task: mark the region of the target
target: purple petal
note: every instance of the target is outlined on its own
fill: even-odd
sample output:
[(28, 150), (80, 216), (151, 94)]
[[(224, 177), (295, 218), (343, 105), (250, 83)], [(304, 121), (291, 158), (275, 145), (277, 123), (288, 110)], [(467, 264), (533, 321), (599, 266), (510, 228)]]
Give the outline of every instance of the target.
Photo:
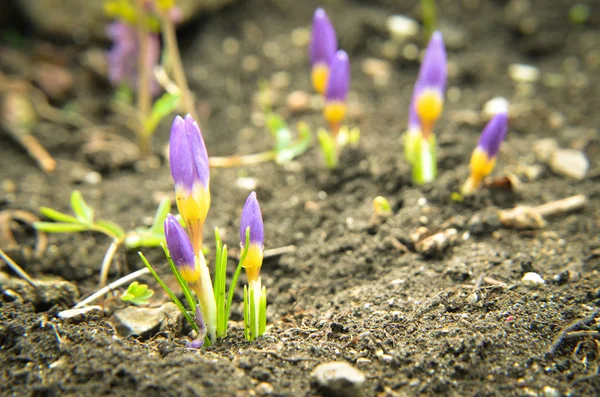
[(313, 66), (318, 63), (329, 65), (337, 50), (337, 40), (335, 31), (325, 11), (321, 8), (317, 8), (314, 14), (313, 22), (311, 43), (309, 49), (310, 53), (311, 65)]
[(207, 151), (201, 131), (196, 122), (191, 115), (187, 114), (185, 118), (185, 129), (188, 136), (189, 144), (192, 150), (193, 159), (192, 163), (195, 170), (195, 174), (198, 178), (201, 184), (206, 188), (208, 187), (210, 174), (209, 169), (209, 161)]
[(408, 130), (420, 130), (421, 128), (420, 120), (416, 110), (416, 100), (418, 88), (418, 85), (415, 86), (409, 107)]
[(426, 50), (420, 69), (418, 79), (418, 86), (422, 89), (434, 89), (443, 94), (446, 85), (447, 75), (447, 58), (442, 34), (438, 31), (435, 31), (432, 35)]
[(177, 267), (181, 268), (185, 267), (195, 269), (195, 258), (192, 246), (188, 236), (176, 217), (169, 213), (164, 223), (164, 230), (168, 249), (172, 259)]
[(170, 144), (170, 166), (173, 179), (176, 186), (181, 186), (191, 194), (195, 183), (200, 183), (207, 189), (209, 181), (209, 174), (208, 157), (205, 145), (199, 128), (191, 116), (187, 115), (184, 120), (180, 116), (176, 116), (171, 129)]
[(350, 68), (348, 55), (344, 50), (337, 51), (333, 60), (330, 66), (330, 71), (325, 95), (326, 101), (345, 101), (349, 90), (350, 80)]
[(250, 244), (256, 244), (262, 247), (264, 240), (263, 220), (259, 204), (256, 197), (256, 193), (252, 192), (248, 197), (243, 208), (240, 223), (240, 238), (242, 245), (245, 244), (246, 238), (246, 229), (250, 227)]
[(494, 116), (483, 129), (479, 140), (478, 147), (485, 152), (490, 159), (494, 157), (499, 153), (500, 146), (506, 135), (508, 127), (508, 116), (504, 113), (499, 113)]

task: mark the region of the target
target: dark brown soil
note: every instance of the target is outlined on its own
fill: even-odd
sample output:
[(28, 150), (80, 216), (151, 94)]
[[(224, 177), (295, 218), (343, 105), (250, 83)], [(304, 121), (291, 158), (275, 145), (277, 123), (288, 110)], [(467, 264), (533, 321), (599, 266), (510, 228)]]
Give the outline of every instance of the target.
[[(415, 188), (402, 155), (401, 138), (418, 63), (401, 58), (392, 62), (389, 83), (379, 87), (360, 68), (365, 58), (381, 58), (381, 44), (386, 40), (385, 17), (397, 13), (419, 18), (415, 1), (336, 1), (325, 5), (352, 60), (352, 123), (361, 127), (361, 148), (345, 152), (339, 171), (326, 172), (316, 147), (285, 168), (271, 163), (242, 168), (211, 170), (212, 203), (207, 230), (218, 224), (228, 245), (236, 248), (239, 215), (248, 191), (236, 186), (238, 177), (254, 177), (264, 216), (267, 248), (295, 245), (295, 251), (265, 262), (261, 273), (269, 293), (268, 334), (253, 343), (243, 342), (241, 323), (234, 323), (229, 337), (217, 346), (200, 351), (186, 349), (186, 337), (176, 326), (147, 338), (118, 337), (109, 317), (94, 315), (83, 321), (60, 321), (55, 314), (73, 305), (72, 299), (30, 302), (4, 290), (0, 302), (0, 394), (17, 396), (92, 395), (129, 396), (261, 395), (271, 384), (275, 396), (317, 395), (310, 385), (310, 371), (321, 362), (345, 360), (366, 374), (365, 396), (435, 395), (464, 396), (514, 396), (595, 395), (600, 388), (600, 315), (600, 175), (598, 126), (600, 122), (600, 9), (589, 0), (592, 12), (586, 25), (573, 25), (568, 18), (571, 1), (446, 1), (438, 1), (440, 23), (463, 38), (449, 46), (450, 88), (454, 93), (438, 126), (440, 177), (430, 185)], [(275, 109), (286, 116), (291, 125), (302, 119), (315, 128), (323, 123), (318, 111), (290, 115), (284, 99), (293, 90), (311, 91), (305, 49), (292, 45), (293, 30), (308, 27), (317, 1), (246, 0), (182, 29), (181, 40), (188, 76), (201, 108), (203, 133), (211, 156), (258, 152), (271, 146), (269, 134), (256, 123), (258, 82), (286, 72), (290, 83), (280, 87)], [(17, 144), (1, 131), (0, 170), (3, 183), (0, 208), (36, 211), (44, 204), (67, 212), (70, 192), (79, 188), (101, 216), (129, 228), (149, 222), (161, 194), (172, 194), (168, 166), (105, 169), (100, 185), (78, 184), (73, 171), (92, 167), (81, 151), (90, 134), (72, 126), (43, 121), (34, 133), (59, 162), (55, 174), (46, 177)], [(591, 161), (587, 179), (578, 182), (558, 176), (544, 166), (537, 179), (523, 183), (519, 191), (483, 190), (474, 198), (458, 203), (449, 198), (468, 174), (468, 160), (483, 123), (465, 123), (465, 110), (477, 113), (489, 98), (503, 96), (516, 106), (508, 137), (499, 159), (496, 175), (534, 165), (533, 142), (554, 136), (562, 147), (581, 148)], [(76, 284), (83, 296), (95, 291), (100, 263), (110, 240), (94, 234), (49, 235), (50, 245), (41, 260), (30, 256), (30, 229), (20, 232), (23, 248), (9, 252), (35, 278), (59, 277)], [(81, 68), (80, 48), (54, 43), (50, 49), (65, 58), (78, 82), (67, 101), (53, 103), (72, 107), (100, 125), (121, 125), (109, 109), (110, 89)], [(584, 211), (551, 217), (546, 228), (534, 231), (507, 230), (494, 220), (494, 209), (510, 208), (519, 203), (534, 205), (582, 193), (590, 200)], [(461, 239), (454, 246), (429, 258), (416, 253), (411, 235), (423, 225), (432, 233), (455, 227)], [(541, 70), (543, 78), (524, 93), (507, 75), (511, 63), (533, 64)], [(120, 254), (111, 280), (144, 266), (133, 252)], [(389, 219), (374, 220), (371, 201), (378, 194), (390, 199), (395, 213)], [(525, 272), (538, 272), (547, 284), (532, 290), (519, 283)], [(48, 40), (34, 36), (19, 52), (38, 55)], [(153, 144), (159, 154), (168, 136), (170, 120), (164, 120)], [(239, 41), (239, 53), (225, 56), (222, 42), (230, 36)], [(562, 75), (565, 84), (554, 88), (543, 83), (546, 72)], [(160, 250), (144, 249), (151, 260), (166, 274)], [(259, 58), (256, 72), (244, 72), (243, 61), (249, 54)], [(157, 292), (151, 306), (161, 305), (163, 296), (150, 278), (145, 279)], [(242, 318), (239, 294), (234, 305), (234, 321)], [(480, 280), (484, 276), (507, 284), (500, 287)], [(110, 310), (122, 304), (111, 300), (101, 303)], [(524, 35), (518, 29), (533, 24), (534, 32)]]

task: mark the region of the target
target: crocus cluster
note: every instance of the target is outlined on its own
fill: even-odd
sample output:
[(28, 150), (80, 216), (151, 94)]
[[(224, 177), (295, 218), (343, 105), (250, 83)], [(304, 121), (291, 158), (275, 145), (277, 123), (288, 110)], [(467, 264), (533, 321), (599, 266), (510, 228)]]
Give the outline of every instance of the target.
[[(132, 89), (137, 89), (138, 81), (138, 74), (140, 47), (140, 42), (138, 32), (136, 27), (125, 22), (117, 21), (109, 25), (106, 31), (109, 38), (113, 41), (113, 45), (107, 54), (108, 68), (108, 76), (111, 83), (115, 86), (125, 84)], [(144, 38), (146, 41), (147, 50), (144, 61), (150, 71), (158, 64), (160, 56), (160, 43), (158, 35), (154, 33), (145, 33)], [(154, 96), (160, 92), (160, 87), (154, 78), (152, 78), (151, 91)]]
[(315, 11), (313, 19), (312, 36), (310, 46), (311, 76), (314, 89), (325, 98), (324, 116), (329, 124), (331, 133), (336, 135), (347, 111), (346, 99), (348, 94), (350, 82), (350, 68), (348, 54), (342, 50), (338, 50), (337, 40), (335, 30), (326, 13), (321, 7)]
[(485, 177), (491, 173), (495, 165), (497, 156), (499, 152), (501, 144), (505, 138), (508, 128), (508, 118), (507, 109), (495, 114), (484, 128), (481, 134), (478, 144), (472, 154), (470, 162), (470, 175), (460, 191), (465, 196), (470, 195), (476, 191)]
[[(176, 117), (172, 126), (170, 140), (170, 168), (175, 187), (177, 206), (187, 232), (175, 216), (170, 215), (165, 219), (164, 228), (168, 251), (180, 276), (195, 293), (199, 301), (196, 312), (196, 322), (200, 333), (205, 332), (211, 343), (226, 335), (226, 325), (229, 314), (230, 303), (226, 305), (225, 298), (225, 268), (215, 270), (215, 284), (213, 288), (209, 269), (203, 251), (203, 228), (210, 205), (209, 172), (208, 155), (200, 129), (191, 116), (187, 114), (186, 118)], [(246, 335), (251, 340), (265, 332), (266, 324), (266, 289), (262, 287), (259, 275), (263, 256), (263, 243), (264, 239), (262, 217), (256, 195), (253, 191), (248, 198), (242, 212), (240, 236), (245, 259), (238, 265), (246, 269), (249, 286), (245, 288), (245, 296), (250, 296), (244, 310), (248, 317)], [(202, 335), (191, 345), (197, 347), (202, 344), (205, 335)], [(230, 297), (237, 281), (237, 276), (230, 286)], [(223, 260), (219, 261), (226, 267), (226, 248)], [(247, 232), (249, 236), (249, 244), (245, 248)], [(252, 306), (255, 301), (256, 307)]]
[(413, 171), (413, 180), (419, 184), (430, 182), (435, 179), (437, 171), (434, 126), (442, 113), (447, 75), (447, 58), (442, 34), (437, 30), (432, 35), (426, 50), (414, 88), (409, 113), (408, 131), (405, 135), (405, 156), (411, 164)]

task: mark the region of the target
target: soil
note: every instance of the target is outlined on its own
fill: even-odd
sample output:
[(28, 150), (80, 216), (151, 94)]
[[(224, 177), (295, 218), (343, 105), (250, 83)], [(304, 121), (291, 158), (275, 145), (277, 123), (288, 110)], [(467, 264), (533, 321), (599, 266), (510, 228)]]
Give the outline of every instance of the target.
[[(449, 93), (442, 120), (437, 124), (440, 178), (425, 187), (414, 186), (402, 154), (401, 135), (419, 62), (402, 57), (388, 61), (390, 78), (381, 85), (365, 74), (361, 64), (368, 58), (385, 59), (381, 49), (388, 37), (384, 20), (394, 13), (419, 19), (417, 1), (325, 1), (324, 4), (352, 61), (352, 90), (349, 123), (361, 127), (360, 147), (346, 150), (337, 171), (326, 171), (317, 146), (285, 167), (272, 163), (211, 171), (212, 204), (206, 231), (218, 225), (229, 247), (237, 247), (239, 215), (248, 191), (238, 183), (240, 178), (253, 177), (264, 216), (266, 248), (294, 245), (292, 252), (265, 260), (261, 274), (269, 295), (267, 335), (251, 343), (242, 340), (241, 295), (236, 295), (230, 336), (217, 345), (200, 351), (186, 348), (188, 330), (172, 324), (156, 334), (128, 338), (117, 334), (110, 313), (125, 304), (114, 298), (98, 301), (108, 312), (76, 320), (61, 320), (55, 315), (81, 299), (67, 294), (40, 300), (9, 291), (3, 281), (0, 303), (0, 394), (16, 396), (92, 395), (129, 396), (265, 395), (284, 396), (323, 395), (311, 385), (311, 371), (320, 363), (345, 360), (365, 374), (364, 396), (446, 395), (451, 396), (592, 396), (600, 391), (600, 276), (600, 151), (598, 128), (600, 121), (600, 11), (593, 1), (586, 2), (593, 12), (583, 26), (569, 22), (570, 1), (438, 1), (439, 24), (456, 39), (448, 42), (450, 68)], [(262, 126), (256, 99), (259, 81), (268, 80), (276, 92), (275, 107), (291, 124), (306, 120), (314, 130), (323, 123), (319, 110), (290, 111), (285, 99), (292, 90), (311, 92), (306, 49), (293, 44), (308, 29), (317, 1), (246, 0), (194, 22), (180, 31), (180, 41), (191, 86), (198, 99), (203, 132), (210, 155), (248, 154), (268, 149), (273, 142)], [(100, 216), (130, 228), (150, 222), (160, 196), (172, 193), (170, 174), (162, 156), (150, 166), (99, 167), (103, 180), (97, 184), (81, 183), (77, 175), (99, 166), (82, 153), (91, 132), (62, 123), (40, 120), (33, 133), (57, 160), (57, 170), (47, 177), (17, 144), (2, 131), (0, 210), (23, 209), (37, 214), (41, 205), (68, 212), (70, 191), (78, 188)], [(98, 234), (50, 235), (47, 251), (39, 259), (32, 254), (33, 231), (22, 224), (16, 233), (21, 246), (8, 252), (35, 279), (61, 278), (76, 285), (82, 297), (96, 291), (100, 264), (110, 240)], [(468, 175), (468, 159), (483, 125), (478, 115), (485, 101), (503, 95), (512, 103), (509, 135), (500, 155), (494, 176), (539, 167), (539, 175), (523, 180), (517, 191), (484, 188), (474, 197), (459, 203), (449, 198)], [(67, 65), (77, 82), (65, 99), (52, 101), (53, 105), (78, 111), (102, 129), (117, 129), (121, 137), (132, 138), (110, 107), (111, 88), (82, 66), (82, 46), (29, 34), (24, 26), (25, 45), (13, 49), (32, 69), (48, 50)], [(584, 210), (549, 217), (547, 226), (539, 230), (504, 229), (495, 217), (495, 210), (523, 204), (535, 205), (583, 193), (589, 200)], [(531, 148), (536, 140), (554, 137), (560, 146), (583, 150), (591, 162), (587, 178), (578, 181), (561, 177), (536, 161)], [(434, 234), (455, 227), (458, 237), (451, 246), (426, 257), (415, 251), (415, 233)], [(509, 64), (534, 64), (543, 75), (535, 84), (516, 84), (507, 73)], [(109, 280), (113, 280), (143, 266), (135, 252), (119, 252)], [(381, 194), (392, 203), (393, 216), (376, 219), (371, 200)], [(168, 139), (170, 120), (164, 120), (152, 144), (159, 154)], [(162, 274), (168, 274), (160, 249), (143, 249)], [(537, 272), (546, 284), (531, 289), (520, 282), (526, 272)], [(140, 279), (157, 291), (150, 304), (157, 307), (167, 299), (150, 277)], [(24, 69), (14, 68), (14, 57), (1, 63), (4, 72), (29, 78)], [(240, 47), (231, 53), (223, 49), (226, 38), (235, 38)], [(548, 75), (561, 77), (561, 84), (549, 84)], [(255, 71), (246, 64), (257, 62)]]

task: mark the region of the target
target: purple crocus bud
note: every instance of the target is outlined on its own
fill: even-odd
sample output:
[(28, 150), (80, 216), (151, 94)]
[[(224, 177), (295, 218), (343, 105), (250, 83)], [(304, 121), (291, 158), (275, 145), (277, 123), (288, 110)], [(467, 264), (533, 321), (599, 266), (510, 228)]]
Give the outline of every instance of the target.
[(335, 135), (341, 122), (345, 117), (347, 110), (346, 99), (348, 94), (350, 83), (350, 67), (348, 55), (345, 51), (339, 49), (336, 53), (334, 58), (331, 63), (330, 69), (330, 73), (325, 94), (326, 103), (324, 109), (324, 117), (329, 122), (331, 130)]
[(435, 123), (440, 116), (443, 109), (444, 95), (447, 77), (447, 58), (442, 34), (437, 30), (432, 35), (426, 50), (420, 69), (417, 81), (414, 91), (415, 102), (414, 104), (416, 112), (420, 120), (422, 132), (426, 139), (432, 131)]
[[(138, 69), (139, 61), (138, 59), (140, 47), (137, 29), (133, 26), (122, 22), (114, 22), (107, 27), (106, 33), (113, 42), (113, 46), (107, 54), (108, 66), (108, 74), (109, 80), (113, 85), (126, 84), (133, 89), (137, 89), (138, 81)], [(144, 37), (147, 41), (146, 63), (148, 68), (151, 70), (158, 64), (160, 55), (160, 43), (158, 35), (149, 33)], [(154, 96), (160, 93), (160, 86), (152, 76), (151, 91)]]
[(506, 113), (498, 113), (492, 118), (484, 128), (479, 139), (478, 148), (484, 152), (485, 152), (488, 158), (492, 159), (496, 157), (499, 151), (501, 143), (504, 141), (508, 128), (508, 117)]
[(169, 214), (165, 220), (164, 225), (164, 230), (168, 249), (172, 259), (183, 279), (188, 282), (195, 282), (200, 276), (200, 271), (196, 263), (196, 259), (192, 245), (185, 231), (175, 216)]
[(201, 306), (197, 304), (196, 308), (196, 312), (195, 321), (198, 327), (198, 334), (197, 338), (187, 345), (189, 348), (198, 349), (204, 346), (204, 342), (206, 335), (206, 326), (204, 321), (204, 317), (201, 310)]
[(190, 237), (196, 253), (200, 252), (202, 245), (202, 235), (203, 227), (210, 205), (209, 172), (208, 155), (200, 129), (192, 117), (188, 114), (183, 118), (176, 116), (171, 129), (170, 144), (170, 166), (175, 188), (178, 209), (184, 219), (190, 233)]
[(242, 212), (240, 224), (240, 239), (243, 248), (246, 240), (246, 229), (250, 228), (250, 234), (248, 252), (242, 265), (246, 270), (246, 274), (249, 282), (258, 281), (260, 269), (262, 265), (263, 257), (263, 251), (264, 235), (262, 215), (259, 204), (256, 197), (256, 193), (252, 192), (247, 199)]
[(330, 71), (329, 67), (337, 49), (337, 40), (335, 31), (325, 11), (321, 8), (317, 8), (314, 14), (313, 20), (312, 35), (309, 50), (313, 86), (318, 93), (323, 94), (325, 90), (329, 73)]
[(242, 244), (244, 244), (246, 240), (246, 228), (250, 227), (250, 244), (262, 246), (264, 242), (264, 233), (262, 216), (260, 207), (255, 192), (252, 192), (248, 197), (243, 208), (241, 217), (240, 228), (240, 239)]
[(506, 112), (500, 112), (495, 115), (487, 124), (484, 128), (480, 137), (479, 142), (472, 154), (470, 162), (470, 175), (461, 189), (461, 193), (466, 196), (475, 192), (479, 187), (484, 178), (490, 174), (495, 167), (496, 159), (498, 153), (502, 142), (505, 138), (508, 128), (508, 117)]

